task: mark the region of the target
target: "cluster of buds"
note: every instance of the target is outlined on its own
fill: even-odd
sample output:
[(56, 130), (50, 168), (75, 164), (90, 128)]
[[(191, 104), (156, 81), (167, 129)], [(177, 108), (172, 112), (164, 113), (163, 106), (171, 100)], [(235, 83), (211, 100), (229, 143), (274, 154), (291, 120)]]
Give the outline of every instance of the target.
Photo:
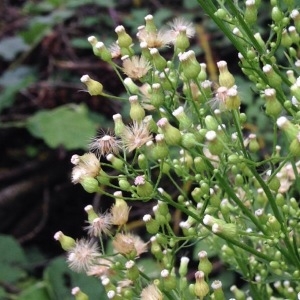
[[(169, 28), (158, 29), (151, 14), (145, 17), (145, 24), (139, 27), (137, 35), (138, 46), (122, 25), (116, 27), (117, 41), (108, 48), (94, 36), (88, 39), (95, 55), (112, 66), (122, 81), (127, 93), (126, 99), (104, 93), (102, 84), (85, 75), (81, 79), (92, 96), (100, 95), (127, 101), (129, 122), (124, 122), (121, 114), (113, 115), (114, 129), (93, 139), (90, 145), (90, 153), (73, 156), (72, 182), (81, 184), (87, 192), (94, 192), (113, 197), (116, 201), (107, 214), (97, 214), (91, 206), (86, 207), (89, 223), (87, 230), (92, 241), (95, 237), (100, 237), (100, 245), (87, 240), (76, 241), (60, 232), (54, 236), (68, 253), (68, 263), (72, 270), (100, 278), (109, 299), (133, 299), (133, 295), (139, 295), (143, 300), (168, 298), (170, 294), (189, 299), (203, 299), (209, 295), (214, 299), (221, 300), (225, 299), (221, 281), (216, 280), (211, 283), (209, 277), (213, 268), (207, 252), (199, 251), (198, 270), (188, 269), (189, 257), (182, 257), (178, 267), (174, 256), (189, 242), (205, 239), (212, 248), (218, 249), (222, 259), (243, 274), (244, 278), (259, 286), (273, 275), (286, 277), (295, 282), (300, 279), (298, 250), (296, 246), (300, 239), (299, 225), (296, 220), (300, 217), (298, 202), (288, 195), (298, 180), (299, 161), (288, 163), (280, 157), (281, 146), (276, 146), (270, 151), (265, 149), (260, 137), (246, 121), (246, 115), (240, 111), (243, 98), (236, 79), (226, 61), (217, 62), (218, 75), (217, 89), (208, 77), (206, 64), (198, 62), (195, 52), (189, 49), (190, 40), (196, 32), (191, 24), (179, 18), (168, 24)], [(261, 51), (265, 50), (265, 60), (260, 63), (253, 48), (243, 44), (247, 48), (245, 53), (239, 55), (243, 72), (254, 82), (265, 101), (265, 114), (278, 124), (273, 131), (277, 134), (277, 126), (285, 135), (289, 143), (288, 149), (294, 159), (300, 156), (300, 136), (299, 125), (280, 114), (300, 102), (299, 81), (291, 70), (288, 74), (293, 101), (282, 102), (284, 80), (270, 55), (273, 46), (264, 41), (258, 32), (252, 36)], [(143, 273), (137, 262), (148, 246), (140, 237), (126, 231), (130, 210), (126, 200), (149, 202), (148, 208), (154, 203), (152, 211), (147, 211), (142, 219), (149, 238), (149, 249), (161, 271), (151, 276)], [(282, 34), (282, 45), (290, 48), (299, 42), (297, 33), (300, 29), (298, 15), (293, 10), (290, 17), (295, 25)], [(259, 1), (248, 0), (245, 4), (245, 23), (252, 27), (256, 24)], [(288, 20), (274, 4), (271, 17), (274, 27), (284, 26)], [(294, 298), (300, 287), (296, 283), (289, 287), (290, 294), (279, 284), (274, 289), (284, 297)], [(238, 25), (223, 6), (215, 15), (233, 25)], [(114, 253), (104, 253), (103, 237), (111, 238)], [(230, 290), (236, 299), (245, 299), (246, 293), (233, 285)], [(174, 52), (171, 61), (163, 55), (165, 46), (173, 46)], [(234, 26), (233, 31), (236, 38), (242, 40), (247, 32)], [(73, 292), (76, 297), (85, 297), (77, 287)], [(193, 284), (188, 279), (192, 273), (196, 279)], [(272, 289), (269, 285), (265, 292), (270, 297)], [(291, 258), (285, 249), (294, 249)], [(251, 272), (245, 269), (245, 264), (251, 266)], [(252, 72), (252, 68), (258, 68), (258, 72)], [(260, 168), (264, 170), (262, 174), (257, 173)]]

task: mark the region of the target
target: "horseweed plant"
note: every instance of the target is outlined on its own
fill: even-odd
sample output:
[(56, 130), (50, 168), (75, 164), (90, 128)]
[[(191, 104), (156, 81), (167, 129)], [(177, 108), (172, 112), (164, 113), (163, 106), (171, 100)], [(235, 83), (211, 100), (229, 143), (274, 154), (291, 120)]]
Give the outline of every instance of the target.
[[(100, 278), (109, 299), (224, 299), (231, 296), (235, 299), (300, 299), (300, 248), (299, 204), (295, 197), (299, 195), (300, 143), (299, 119), (300, 81), (299, 73), (300, 62), (297, 58), (300, 42), (300, 13), (293, 8), (293, 1), (283, 0), (280, 8), (275, 1), (271, 1), (270, 34), (266, 39), (257, 30), (257, 16), (262, 1), (247, 0), (242, 9), (230, 0), (216, 5), (210, 1), (199, 1), (204, 10), (224, 32), (238, 50), (241, 69), (251, 82), (257, 93), (265, 102), (264, 108), (258, 111), (269, 118), (271, 143), (252, 131), (246, 113), (240, 111), (243, 98), (226, 61), (216, 62), (219, 73), (217, 89), (208, 78), (206, 64), (198, 62), (194, 52), (189, 49), (189, 39), (195, 35), (194, 26), (182, 19), (176, 19), (166, 28), (157, 29), (152, 15), (145, 16), (145, 25), (139, 27), (137, 35), (138, 47), (122, 25), (116, 28), (117, 42), (108, 48), (94, 36), (88, 38), (95, 55), (112, 66), (128, 93), (130, 123), (125, 125), (121, 114), (113, 115), (114, 131), (94, 138), (90, 145), (90, 153), (73, 156), (72, 182), (81, 184), (88, 193), (97, 193), (114, 198), (115, 202), (108, 212), (99, 214), (89, 205), (85, 208), (88, 220), (87, 232), (90, 238), (76, 241), (59, 231), (55, 236), (67, 253), (67, 261), (72, 270)], [(223, 291), (221, 280), (211, 280), (212, 265), (208, 249), (212, 249), (228, 268), (235, 270), (246, 283), (240, 288), (235, 286)], [(147, 234), (142, 238), (130, 232), (126, 226), (130, 213), (129, 200), (153, 203), (152, 212), (146, 211), (142, 219)], [(102, 84), (84, 74), (81, 79), (90, 94), (125, 100), (105, 93)], [(157, 262), (158, 273), (148, 274), (139, 264), (140, 256), (148, 250)], [(198, 252), (199, 262), (191, 263), (187, 256), (179, 257), (201, 239), (211, 247)], [(89, 299), (77, 286), (72, 292), (76, 299)], [(105, 251), (103, 237), (112, 240), (113, 253)], [(284, 53), (282, 67), (277, 60), (277, 52)], [(182, 219), (176, 222), (175, 214)]]

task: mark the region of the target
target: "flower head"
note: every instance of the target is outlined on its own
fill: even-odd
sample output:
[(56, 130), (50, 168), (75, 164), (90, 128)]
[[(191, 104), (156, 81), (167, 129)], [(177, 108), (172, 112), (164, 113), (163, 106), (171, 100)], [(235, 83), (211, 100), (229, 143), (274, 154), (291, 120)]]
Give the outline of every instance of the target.
[(111, 211), (111, 218), (112, 224), (116, 225), (121, 226), (127, 223), (129, 215), (130, 209), (125, 200), (122, 199), (122, 193), (121, 191), (117, 191), (114, 193), (115, 199), (115, 204), (112, 206)]
[(117, 58), (121, 56), (121, 50), (118, 44), (116, 43), (112, 43), (108, 48), (111, 54), (112, 58)]
[(150, 63), (143, 56), (139, 57), (140, 56), (134, 56), (130, 58), (127, 55), (123, 60), (123, 70), (126, 75), (133, 80), (142, 78), (143, 77), (147, 74), (151, 67)]
[[(86, 178), (90, 177), (94, 178), (98, 175), (101, 169), (100, 163), (97, 157), (92, 153), (87, 153), (81, 156), (77, 157), (76, 158), (76, 163), (74, 167), (73, 168), (71, 178), (72, 176), (72, 182), (75, 184), (81, 182)], [(74, 158), (72, 155), (72, 160), (74, 163)]]
[(86, 228), (88, 232), (89, 235), (92, 236), (98, 237), (103, 235), (104, 234), (109, 235), (112, 224), (111, 219), (111, 215), (107, 213), (103, 214), (101, 214), (96, 218), (92, 221), (90, 223)]
[(163, 298), (163, 296), (161, 292), (158, 287), (154, 284), (151, 284), (144, 288), (141, 293), (141, 300), (162, 300)]
[(138, 236), (132, 234), (128, 234), (118, 233), (115, 237), (115, 238), (113, 242), (114, 249), (119, 253), (124, 254), (130, 254), (134, 253), (137, 256), (147, 251), (147, 244), (143, 242), (141, 238)]
[(95, 137), (89, 145), (89, 150), (95, 153), (97, 157), (105, 156), (111, 153), (115, 154), (119, 154), (120, 141), (114, 136), (110, 134), (104, 134), (104, 135), (96, 137)]
[(160, 48), (164, 47), (173, 42), (174, 38), (170, 33), (170, 30), (163, 28), (157, 31), (148, 31), (145, 26), (139, 26), (137, 36), (140, 42), (141, 43), (145, 43), (146, 46), (147, 44), (147, 48)]
[(129, 151), (127, 152), (132, 152), (133, 150), (138, 149), (147, 143), (147, 142), (152, 140), (152, 136), (149, 131), (148, 129), (148, 125), (146, 123), (142, 122), (133, 122), (133, 124), (124, 128), (122, 135), (122, 139), (124, 147)]
[(187, 21), (182, 18), (175, 18), (173, 21), (168, 23), (168, 24), (171, 28), (171, 32), (169, 33), (173, 36), (174, 40), (179, 34), (181, 30), (185, 30), (186, 32), (187, 37), (191, 38), (192, 37), (195, 35), (195, 29), (194, 25), (190, 22)]
[(75, 246), (69, 251), (67, 259), (69, 266), (73, 271), (78, 272), (88, 271), (90, 267), (94, 264), (96, 260), (100, 255), (97, 244), (87, 240), (83, 239), (82, 239), (78, 241), (77, 240)]
[(102, 258), (100, 258), (91, 266), (87, 272), (88, 277), (89, 276), (94, 276), (100, 278), (104, 276), (107, 276), (113, 273), (112, 269), (110, 268), (112, 264), (113, 263), (109, 260)]

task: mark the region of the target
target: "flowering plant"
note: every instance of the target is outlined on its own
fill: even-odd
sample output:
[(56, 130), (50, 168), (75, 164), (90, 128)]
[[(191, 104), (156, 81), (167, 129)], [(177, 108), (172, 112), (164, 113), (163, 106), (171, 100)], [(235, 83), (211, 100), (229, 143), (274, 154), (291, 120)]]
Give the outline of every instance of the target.
[[(67, 260), (72, 270), (100, 278), (109, 299), (226, 299), (225, 294), (240, 299), (295, 299), (300, 292), (300, 253), (299, 204), (295, 197), (299, 194), (300, 142), (299, 115), (300, 84), (297, 54), (300, 40), (300, 13), (293, 9), (293, 1), (285, 1), (280, 8), (275, 1), (271, 1), (272, 8), (270, 37), (264, 40), (256, 29), (257, 14), (262, 1), (247, 0), (242, 9), (232, 1), (226, 1), (226, 5), (198, 0), (206, 12), (224, 32), (238, 50), (241, 69), (254, 85), (257, 93), (266, 102), (260, 114), (267, 116), (270, 123), (271, 142), (248, 129), (247, 112), (242, 112), (243, 97), (226, 61), (218, 61), (219, 76), (216, 89), (209, 79), (205, 63), (199, 63), (194, 52), (189, 49), (189, 40), (195, 33), (193, 25), (181, 19), (176, 19), (167, 28), (157, 29), (152, 15), (145, 16), (145, 25), (139, 27), (137, 35), (139, 48), (123, 26), (116, 27), (117, 42), (108, 48), (94, 36), (89, 38), (94, 54), (112, 67), (123, 84), (128, 95), (130, 123), (126, 125), (121, 114), (113, 115), (114, 131), (97, 137), (90, 143), (90, 153), (73, 156), (72, 182), (81, 184), (88, 193), (99, 193), (116, 199), (108, 213), (100, 214), (89, 205), (85, 208), (88, 220), (87, 232), (90, 238), (77, 241), (59, 231), (55, 236), (68, 253)], [(232, 284), (230, 291), (225, 291), (220, 280), (211, 281), (212, 266), (210, 251), (217, 254), (224, 264), (239, 273), (247, 284), (240, 288)], [(152, 211), (146, 211), (142, 219), (147, 233), (143, 239), (126, 228), (130, 212), (129, 201), (141, 201), (153, 204)], [(85, 74), (81, 79), (90, 94), (125, 100), (104, 92), (102, 84)], [(202, 246), (202, 241), (209, 245), (208, 249), (199, 251), (197, 265), (189, 267), (190, 257), (180, 255), (185, 248), (192, 247), (197, 242)], [(148, 275), (138, 261), (149, 250), (157, 264), (157, 272)], [(282, 48), (285, 52), (286, 66), (280, 66), (276, 55)], [(77, 287), (72, 291), (77, 299), (87, 299), (86, 294)], [(112, 240), (113, 251), (107, 253), (103, 241), (104, 237)], [(173, 48), (173, 56), (163, 55), (166, 46)]]

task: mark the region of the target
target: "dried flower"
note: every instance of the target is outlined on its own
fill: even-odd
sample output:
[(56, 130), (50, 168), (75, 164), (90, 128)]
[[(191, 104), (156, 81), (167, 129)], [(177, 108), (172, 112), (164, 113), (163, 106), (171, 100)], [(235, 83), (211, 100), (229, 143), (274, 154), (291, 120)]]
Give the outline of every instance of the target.
[(116, 225), (121, 226), (127, 223), (129, 215), (130, 209), (130, 208), (125, 201), (120, 197), (122, 197), (122, 193), (121, 191), (117, 191), (114, 193), (115, 199), (115, 204), (112, 206), (111, 211), (111, 220), (112, 224)]
[(134, 56), (130, 58), (128, 57), (130, 56), (125, 56), (125, 58), (123, 58), (123, 70), (126, 75), (130, 78), (136, 80), (134, 79), (139, 79), (143, 77), (147, 74), (151, 67), (150, 63), (143, 56), (139, 57), (140, 56)]
[(141, 293), (141, 300), (162, 300), (163, 298), (163, 296), (161, 292), (155, 284), (151, 284), (144, 288)]
[(138, 236), (132, 234), (128, 234), (118, 233), (113, 241), (113, 245), (116, 251), (122, 254), (133, 254), (136, 256), (138, 256), (143, 253), (147, 251), (147, 244), (143, 242), (141, 238)]
[(144, 26), (139, 26), (137, 36), (140, 42), (141, 43), (145, 43), (147, 46), (147, 48), (162, 48), (168, 45), (173, 42), (174, 38), (170, 33), (170, 30), (163, 28), (157, 31), (147, 31), (146, 27)]
[(108, 133), (101, 136), (99, 136), (95, 137), (89, 145), (89, 150), (95, 153), (97, 157), (105, 156), (110, 153), (117, 154), (119, 153), (120, 144), (120, 140), (119, 140), (114, 136)]
[(171, 28), (171, 32), (170, 33), (172, 36), (174, 40), (175, 40), (178, 35), (179, 35), (181, 30), (185, 29), (187, 37), (191, 38), (192, 37), (195, 35), (195, 29), (194, 25), (190, 22), (187, 21), (182, 18), (175, 18), (175, 19), (168, 23), (168, 24)]
[[(100, 163), (97, 157), (92, 153), (87, 153), (79, 157), (79, 161), (77, 156), (76, 161), (77, 164), (73, 167), (72, 174), (72, 181), (74, 184), (82, 182), (85, 178), (91, 177), (92, 178), (96, 177), (99, 173), (101, 169)], [(73, 156), (72, 159), (74, 161)]]
[(97, 244), (87, 240), (83, 239), (82, 239), (78, 241), (77, 240), (75, 246), (69, 251), (67, 259), (69, 266), (73, 271), (78, 272), (88, 271), (91, 266), (94, 265), (95, 262), (100, 255)]
[(106, 235), (110, 233), (110, 231), (112, 224), (111, 220), (111, 216), (109, 213), (105, 213), (103, 214), (99, 214), (98, 217), (91, 221), (89, 225), (84, 228), (89, 232), (87, 233), (91, 236), (93, 236), (98, 237), (103, 235), (104, 234)]
[(98, 278), (102, 278), (101, 277), (110, 275), (114, 272), (111, 269), (112, 262), (108, 260), (103, 258), (99, 258), (91, 267), (90, 265), (88, 272), (87, 270), (87, 275), (90, 276), (94, 276)]
[(147, 124), (143, 122), (139, 123), (140, 122), (133, 122), (133, 124), (125, 127), (122, 134), (122, 138), (123, 144), (125, 148), (128, 152), (132, 152), (133, 150), (138, 149), (147, 143), (147, 142), (152, 140), (152, 136), (149, 132)]
[(111, 54), (112, 58), (117, 58), (121, 56), (121, 51), (120, 46), (116, 43), (112, 43), (108, 48)]

